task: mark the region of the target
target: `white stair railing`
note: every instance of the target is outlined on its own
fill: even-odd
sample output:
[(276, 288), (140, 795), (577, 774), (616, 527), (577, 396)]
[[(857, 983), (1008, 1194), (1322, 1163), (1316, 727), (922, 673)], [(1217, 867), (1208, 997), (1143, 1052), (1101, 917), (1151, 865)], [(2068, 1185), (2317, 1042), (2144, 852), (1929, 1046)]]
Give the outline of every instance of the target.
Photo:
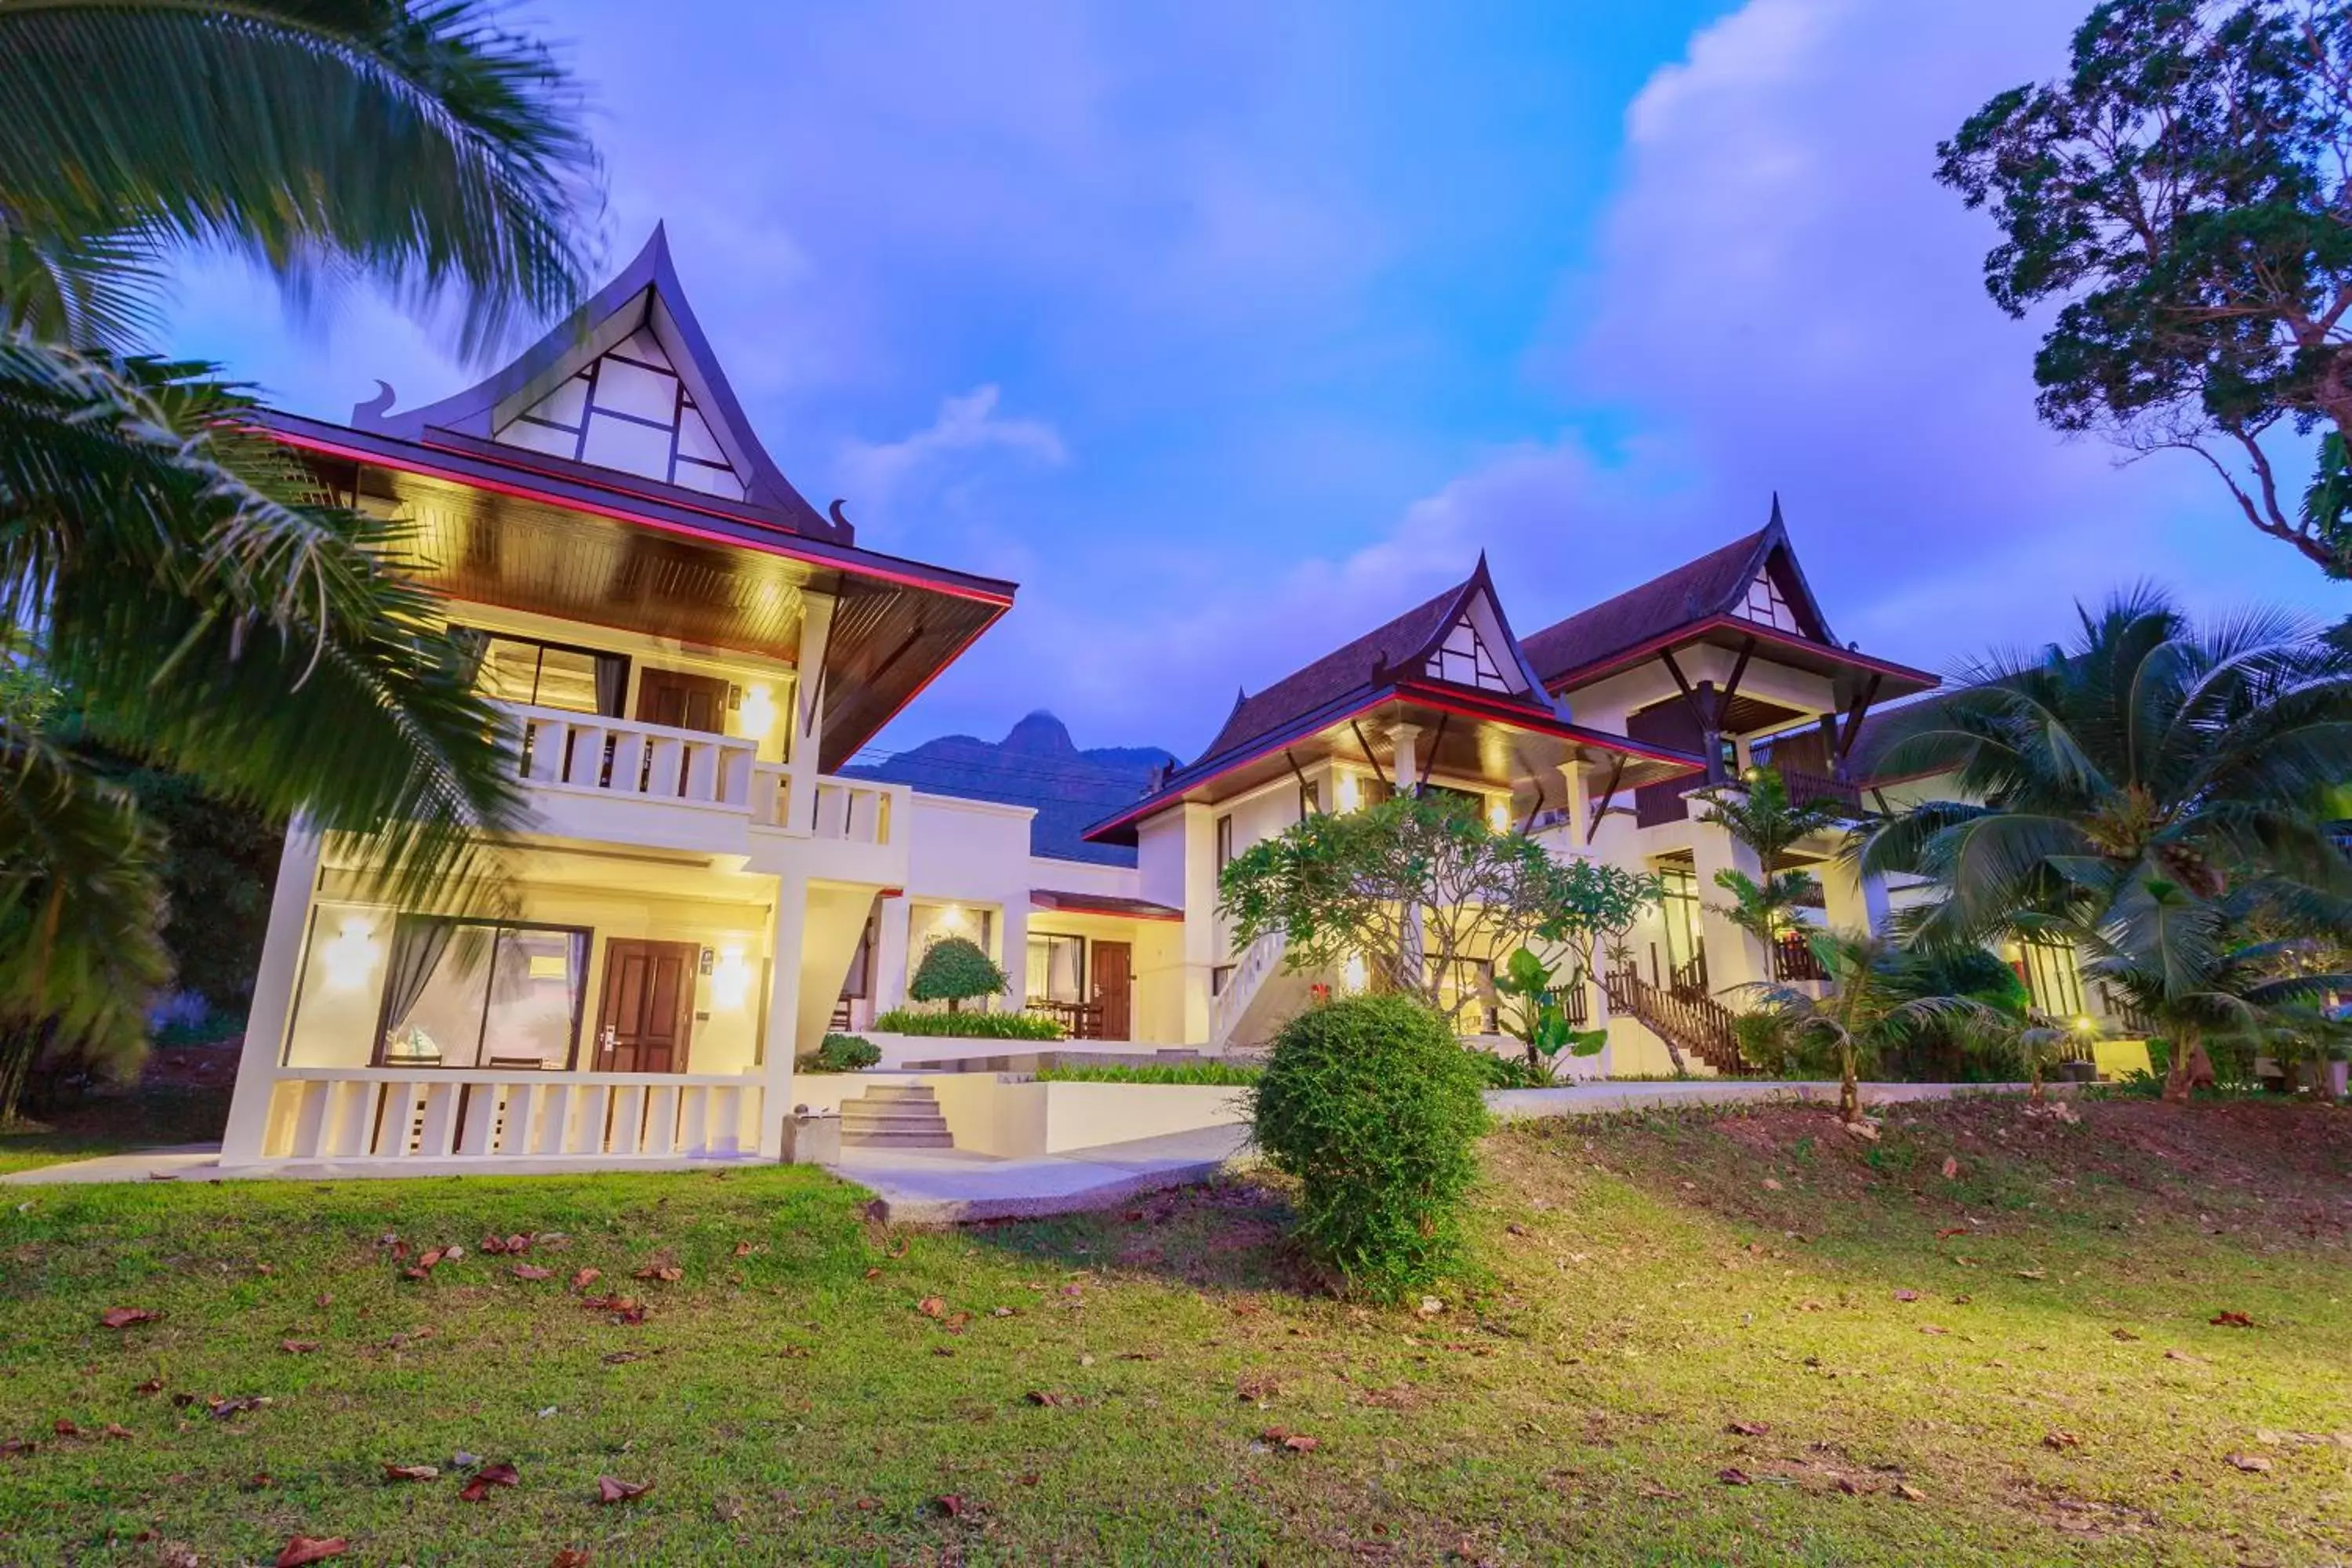
[(1278, 930), (1263, 933), (1244, 951), (1220, 993), (1211, 1000), (1211, 1044), (1222, 1047), (1229, 1042), (1233, 1031), (1247, 1011), (1250, 1003), (1269, 976), (1279, 970), (1286, 947), (1286, 933)]

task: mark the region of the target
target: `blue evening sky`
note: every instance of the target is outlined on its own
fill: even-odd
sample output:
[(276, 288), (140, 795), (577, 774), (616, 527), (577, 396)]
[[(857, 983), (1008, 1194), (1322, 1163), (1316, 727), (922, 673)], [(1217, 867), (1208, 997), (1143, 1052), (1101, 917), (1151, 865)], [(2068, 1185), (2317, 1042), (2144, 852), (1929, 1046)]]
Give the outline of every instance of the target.
[[(1933, 144), (1991, 91), (2055, 71), (2085, 0), (1580, 0), (1454, 6), (1324, 3), (791, 5), (571, 0), (536, 14), (593, 88), (612, 177), (605, 244), (617, 264), (664, 218), (690, 297), (772, 455), (816, 505), (844, 496), (863, 544), (1020, 581), (1015, 610), (883, 737), (889, 747), (956, 729), (994, 736), (1032, 708), (1053, 708), (1085, 745), (1153, 743), (1196, 752), (1234, 700), (1465, 575), (1484, 548), (1522, 634), (1761, 524), (1775, 489), (1835, 632), (1877, 653), (1928, 665), (2064, 632), (2072, 602), (2146, 575), (2209, 611), (2266, 599), (2340, 616), (2352, 595), (2242, 522), (2194, 458), (2166, 455), (2124, 468), (2106, 447), (2059, 440), (2032, 415), (2033, 328), (2001, 316), (1977, 282), (1990, 225), (1932, 183)], [(341, 420), (383, 375), (412, 406), (469, 380), (425, 331), (358, 293), (294, 321), (266, 286), (210, 265), (186, 277), (173, 348), (220, 360), (291, 408)]]

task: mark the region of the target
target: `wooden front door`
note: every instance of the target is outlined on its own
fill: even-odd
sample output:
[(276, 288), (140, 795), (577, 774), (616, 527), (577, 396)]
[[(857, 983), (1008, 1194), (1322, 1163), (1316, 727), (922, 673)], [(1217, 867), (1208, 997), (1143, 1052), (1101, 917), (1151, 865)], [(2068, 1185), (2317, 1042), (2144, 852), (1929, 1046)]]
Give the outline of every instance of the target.
[(635, 718), (642, 722), (715, 733), (723, 733), (730, 688), (724, 679), (647, 668), (641, 673)]
[(615, 938), (606, 942), (604, 979), (596, 1035), (595, 1070), (619, 1072), (684, 1072), (687, 1068), (696, 974), (700, 951), (698, 944)]
[(1132, 1037), (1132, 984), (1131, 943), (1097, 940), (1091, 943), (1090, 990), (1094, 1001), (1100, 1010), (1099, 1037), (1108, 1040), (1126, 1040)]

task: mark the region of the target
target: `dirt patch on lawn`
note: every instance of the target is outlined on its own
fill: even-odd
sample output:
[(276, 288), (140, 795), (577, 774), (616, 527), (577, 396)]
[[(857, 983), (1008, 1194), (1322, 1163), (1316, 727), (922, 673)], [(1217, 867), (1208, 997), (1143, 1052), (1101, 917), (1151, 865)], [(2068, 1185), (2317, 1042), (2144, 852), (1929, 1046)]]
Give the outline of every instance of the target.
[(1791, 1205), (1835, 1206), (1866, 1195), (1975, 1217), (2029, 1208), (2128, 1215), (2166, 1215), (2260, 1245), (2352, 1247), (2352, 1109), (2290, 1100), (2202, 1101), (2181, 1107), (2153, 1100), (2086, 1099), (2056, 1114), (2034, 1114), (2016, 1097), (1980, 1098), (1885, 1107), (1876, 1142), (1852, 1137), (1827, 1109), (1792, 1105), (1640, 1114), (1595, 1122), (1528, 1122), (1489, 1142), (1491, 1168), (1507, 1181), (1539, 1181), (1565, 1139), (1577, 1141), (1582, 1159), (1696, 1206), (1759, 1220), (1786, 1215)]

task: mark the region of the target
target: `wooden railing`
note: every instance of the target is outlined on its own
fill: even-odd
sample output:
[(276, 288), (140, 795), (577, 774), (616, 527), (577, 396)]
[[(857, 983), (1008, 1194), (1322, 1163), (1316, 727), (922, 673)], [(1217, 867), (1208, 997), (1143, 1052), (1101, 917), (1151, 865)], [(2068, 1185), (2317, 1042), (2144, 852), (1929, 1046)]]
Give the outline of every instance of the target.
[(1711, 994), (1706, 952), (1702, 949), (1684, 963), (1669, 969), (1664, 986), (1675, 996), (1685, 999), (1706, 999)]
[(751, 810), (756, 745), (752, 741), (572, 711), (500, 703), (515, 719), (514, 742), (521, 777), (534, 786), (600, 795)]
[[(1633, 791), (1636, 824), (1644, 827), (1695, 818), (1697, 814), (1689, 804), (1686, 796), (1699, 790), (1725, 786), (1685, 779), (1643, 786)], [(1863, 816), (1861, 791), (1853, 782), (1779, 764), (1774, 764), (1783, 779), (1791, 805), (1800, 805), (1825, 800), (1838, 806), (1849, 820)]]
[(1847, 820), (1858, 820), (1863, 815), (1861, 790), (1853, 781), (1809, 773), (1783, 765), (1779, 767), (1791, 806), (1802, 806), (1818, 802), (1824, 802), (1840, 808)]
[(1705, 994), (1680, 994), (1643, 981), (1636, 971), (1628, 968), (1605, 976), (1603, 983), (1612, 1008), (1633, 1016), (1664, 1038), (1724, 1075), (1738, 1075), (1760, 1070), (1744, 1062), (1732, 1026), (1733, 1012)]
[(1804, 930), (1780, 932), (1771, 943), (1771, 973), (1773, 980), (1780, 983), (1827, 982), (1831, 977), (1811, 945), (1810, 933)]
[(742, 1076), (558, 1072), (476, 1069), (285, 1068), (278, 1076), (263, 1150), (265, 1159), (367, 1162), (467, 1158), (602, 1158), (616, 1160), (732, 1157), (756, 1149), (762, 1087), (759, 1079)]
[(2156, 1033), (2154, 1021), (2127, 996), (2115, 991), (2105, 982), (2099, 982), (2098, 989), (2102, 1010), (2107, 1016), (2135, 1036), (2146, 1037)]

